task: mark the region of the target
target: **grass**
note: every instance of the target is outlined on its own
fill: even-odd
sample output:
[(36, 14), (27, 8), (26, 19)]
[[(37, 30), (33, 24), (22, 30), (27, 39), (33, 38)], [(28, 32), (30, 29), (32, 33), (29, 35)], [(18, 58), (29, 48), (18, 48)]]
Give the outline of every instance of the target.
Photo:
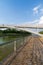
[(43, 31), (38, 32), (41, 34), (43, 34)]

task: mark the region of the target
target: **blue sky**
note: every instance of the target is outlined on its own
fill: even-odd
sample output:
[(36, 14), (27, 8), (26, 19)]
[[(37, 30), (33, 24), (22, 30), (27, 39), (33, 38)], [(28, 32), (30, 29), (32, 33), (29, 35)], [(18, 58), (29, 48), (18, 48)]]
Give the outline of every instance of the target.
[(42, 21), (43, 23), (43, 0), (0, 0), (0, 24), (22, 24), (29, 23), (32, 22), (30, 23), (34, 22), (32, 23), (41, 22)]

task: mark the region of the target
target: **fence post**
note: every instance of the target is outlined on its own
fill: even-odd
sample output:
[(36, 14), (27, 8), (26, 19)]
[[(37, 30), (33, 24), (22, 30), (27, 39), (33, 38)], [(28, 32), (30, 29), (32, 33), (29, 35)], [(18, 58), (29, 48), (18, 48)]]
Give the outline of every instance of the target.
[(21, 39), (21, 45), (23, 45), (23, 39)]
[(16, 52), (16, 41), (14, 41), (14, 52)]

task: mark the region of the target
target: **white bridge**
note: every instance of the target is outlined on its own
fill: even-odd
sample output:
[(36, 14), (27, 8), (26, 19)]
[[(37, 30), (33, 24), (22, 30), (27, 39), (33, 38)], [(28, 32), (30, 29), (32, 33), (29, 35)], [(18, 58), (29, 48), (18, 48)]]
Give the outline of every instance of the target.
[[(35, 30), (39, 29), (43, 29), (43, 26), (30, 26), (32, 25), (28, 26), (22, 26), (18, 25), (20, 26), (10, 25), (6, 25), (2, 24), (4, 25), (0, 25), (0, 28), (14, 28), (18, 30), (22, 30), (27, 31), (40, 36), (43, 36), (43, 35), (38, 33), (37, 31), (35, 32), (36, 31), (31, 31), (32, 28), (33, 29), (37, 29)], [(27, 29), (27, 28), (31, 28), (31, 29)]]

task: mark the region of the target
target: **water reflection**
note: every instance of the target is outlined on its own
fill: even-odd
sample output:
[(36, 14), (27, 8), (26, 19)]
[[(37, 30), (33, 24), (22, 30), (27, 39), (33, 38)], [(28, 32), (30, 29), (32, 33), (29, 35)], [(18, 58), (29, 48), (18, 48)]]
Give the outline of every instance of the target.
[(3, 36), (5, 37), (0, 37), (0, 44), (2, 44), (9, 41), (13, 40), (17, 37), (13, 36)]
[(34, 32), (38, 32), (43, 31), (43, 29), (41, 29), (35, 28), (37, 29), (31, 28), (24, 28)]

